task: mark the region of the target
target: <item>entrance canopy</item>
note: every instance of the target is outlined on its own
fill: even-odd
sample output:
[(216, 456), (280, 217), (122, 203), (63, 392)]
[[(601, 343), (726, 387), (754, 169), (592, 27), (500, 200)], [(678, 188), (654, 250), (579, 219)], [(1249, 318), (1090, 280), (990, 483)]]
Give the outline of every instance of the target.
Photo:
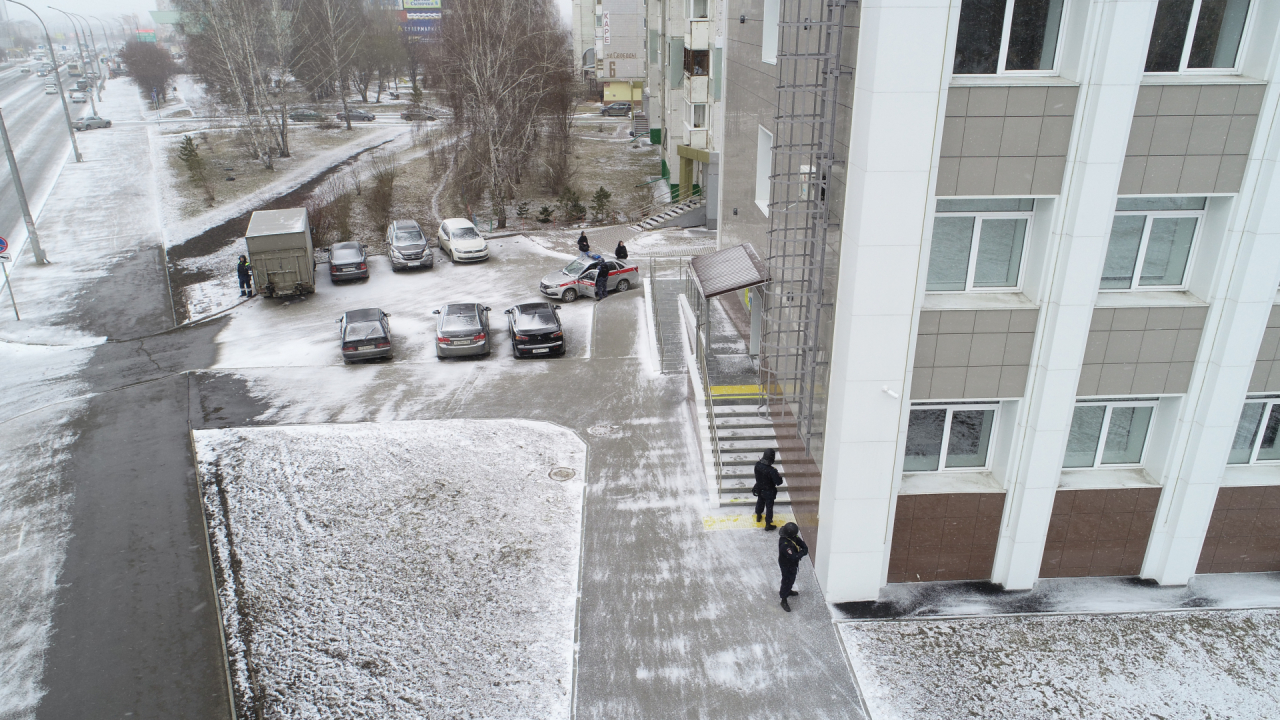
[(694, 257), (691, 261), (691, 267), (695, 281), (703, 297), (707, 299), (764, 283), (771, 279), (766, 265), (758, 256), (753, 246), (749, 244), (740, 244), (714, 253)]

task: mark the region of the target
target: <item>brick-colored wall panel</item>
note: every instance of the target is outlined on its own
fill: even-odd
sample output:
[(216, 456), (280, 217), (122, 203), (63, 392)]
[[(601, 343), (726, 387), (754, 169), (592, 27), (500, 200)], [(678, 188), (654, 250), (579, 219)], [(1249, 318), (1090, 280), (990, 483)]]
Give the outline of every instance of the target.
[(1240, 487), (1219, 489), (1197, 568), (1197, 573), (1270, 572), (1280, 570), (1280, 486)]
[(1105, 490), (1060, 490), (1056, 493), (1040, 573), (1041, 577), (1120, 576), (1135, 575), (1140, 571), (1160, 494), (1159, 488)]
[(888, 583), (960, 580), (988, 580), (991, 575), (1004, 502), (1004, 493), (952, 493), (928, 495), (903, 495), (898, 498), (889, 564)]

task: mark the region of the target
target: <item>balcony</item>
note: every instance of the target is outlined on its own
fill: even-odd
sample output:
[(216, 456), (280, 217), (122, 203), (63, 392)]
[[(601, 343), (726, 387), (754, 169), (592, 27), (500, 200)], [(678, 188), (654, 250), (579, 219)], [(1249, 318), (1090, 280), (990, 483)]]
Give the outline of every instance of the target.
[(705, 75), (691, 75), (686, 72), (685, 79), (685, 99), (689, 104), (706, 103), (709, 101), (709, 77)]
[(696, 51), (705, 51), (710, 49), (711, 45), (711, 21), (703, 19), (701, 20), (689, 20), (689, 29), (685, 39), (687, 48)]

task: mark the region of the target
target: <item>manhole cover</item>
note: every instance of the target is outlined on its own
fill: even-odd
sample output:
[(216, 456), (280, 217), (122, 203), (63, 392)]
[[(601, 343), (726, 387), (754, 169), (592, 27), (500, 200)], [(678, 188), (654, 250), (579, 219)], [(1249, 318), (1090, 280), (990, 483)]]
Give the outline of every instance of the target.
[(616, 425), (599, 425), (588, 428), (588, 433), (594, 436), (603, 437), (618, 435), (620, 426)]
[(550, 471), (549, 476), (552, 479), (559, 481), (567, 481), (572, 479), (576, 476), (576, 471), (570, 468), (564, 467), (557, 467)]

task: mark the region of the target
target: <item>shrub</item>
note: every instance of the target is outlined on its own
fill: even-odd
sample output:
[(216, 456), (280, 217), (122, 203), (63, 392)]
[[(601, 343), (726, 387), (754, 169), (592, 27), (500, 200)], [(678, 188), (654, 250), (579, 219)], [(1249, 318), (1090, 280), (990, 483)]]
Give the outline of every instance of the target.
[(546, 205), (541, 206), (541, 207), (536, 220), (541, 223), (550, 223), (553, 218), (553, 212), (552, 208)]
[(567, 222), (579, 222), (585, 218), (587, 214), (587, 209), (582, 203), (579, 194), (571, 188), (566, 188), (560, 196), (558, 202), (562, 218)]
[(612, 196), (602, 185), (594, 194), (592, 198), (591, 209), (593, 215), (593, 219), (598, 222), (602, 222), (606, 220), (611, 213), (610, 208)]

